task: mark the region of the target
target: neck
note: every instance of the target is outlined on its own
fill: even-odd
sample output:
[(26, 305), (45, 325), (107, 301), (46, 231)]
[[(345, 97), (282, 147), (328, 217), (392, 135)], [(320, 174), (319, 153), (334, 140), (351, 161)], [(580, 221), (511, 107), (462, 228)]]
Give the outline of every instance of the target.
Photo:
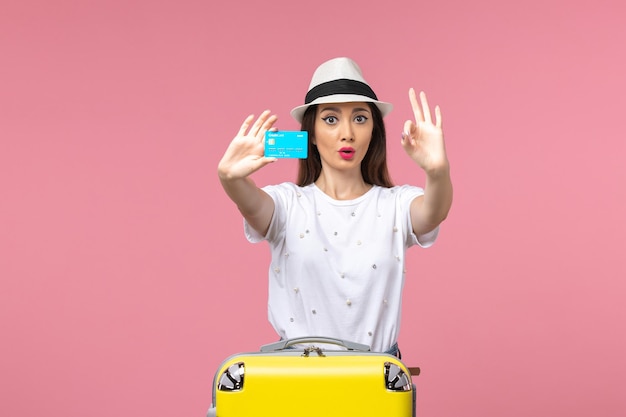
[(357, 177), (347, 178), (343, 177), (341, 178), (325, 175), (323, 170), (315, 183), (315, 184), (319, 189), (332, 198), (336, 200), (351, 200), (359, 197), (363, 195), (372, 188), (372, 184), (367, 184), (360, 175)]

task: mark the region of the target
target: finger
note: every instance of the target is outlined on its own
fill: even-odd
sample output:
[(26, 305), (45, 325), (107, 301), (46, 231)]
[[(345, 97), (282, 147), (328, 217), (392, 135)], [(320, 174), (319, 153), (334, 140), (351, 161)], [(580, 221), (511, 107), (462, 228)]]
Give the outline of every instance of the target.
[(252, 136), (257, 136), (258, 133), (261, 128), (267, 119), (270, 113), (270, 111), (265, 109), (257, 119), (252, 127), (248, 133)]
[(267, 132), (277, 132), (279, 129), (277, 127), (273, 126), (269, 128), (259, 139), (263, 142), (265, 141), (265, 137)]
[(266, 166), (267, 165), (276, 161), (278, 159), (274, 157), (261, 157), (259, 158), (254, 160), (250, 162), (248, 175), (250, 175)]
[(414, 139), (409, 135), (405, 132), (403, 132), (402, 135), (401, 145), (407, 152), (411, 152), (411, 151), (415, 146), (416, 143)]
[(440, 107), (437, 105), (435, 108), (436, 122), (436, 126), (441, 129), (442, 127), (442, 119)]
[(414, 115), (416, 122), (424, 121), (423, 117), (416, 95), (414, 88), (410, 88), (409, 91), (409, 97), (412, 107), (414, 114)]
[(430, 112), (427, 100), (426, 95), (422, 90), (420, 93), (420, 98), (422, 106), (422, 110), (424, 115), (424, 121), (429, 122), (427, 123), (432, 123), (431, 115)]
[(253, 113), (252, 115), (251, 113), (244, 121), (242, 124), (238, 133), (238, 136), (245, 136), (247, 130), (250, 125), (251, 122), (254, 117)]
[(255, 170), (255, 171), (267, 165), (276, 161), (277, 161), (278, 158), (274, 157), (266, 157), (264, 156), (258, 160), (258, 166)]
[(276, 121), (277, 120), (277, 116), (276, 115), (272, 115), (264, 122), (261, 128), (258, 133), (257, 138), (262, 141), (264, 140), (265, 134), (268, 130), (272, 129), (273, 125)]
[(404, 125), (404, 129), (402, 134), (402, 138), (401, 142), (404, 147), (410, 146), (414, 146), (416, 142), (415, 136), (416, 138), (419, 134), (417, 125), (411, 120), (407, 120)]
[(415, 130), (415, 125), (413, 121), (409, 120), (408, 120), (404, 123), (403, 134), (403, 138), (410, 138), (411, 132)]
[(263, 124), (261, 128), (261, 133), (263, 133), (266, 131), (271, 129), (276, 121), (278, 117), (275, 115), (271, 115)]

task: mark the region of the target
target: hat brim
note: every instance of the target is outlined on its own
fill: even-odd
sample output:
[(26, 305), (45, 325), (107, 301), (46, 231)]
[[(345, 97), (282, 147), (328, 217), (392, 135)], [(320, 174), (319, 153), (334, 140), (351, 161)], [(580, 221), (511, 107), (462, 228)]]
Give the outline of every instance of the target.
[(359, 102), (370, 102), (375, 104), (381, 112), (383, 117), (387, 115), (393, 109), (393, 105), (390, 103), (378, 101), (368, 97), (360, 95), (346, 94), (337, 94), (333, 95), (321, 97), (314, 100), (310, 103), (293, 108), (290, 113), (293, 118), (300, 123), (301, 123), (304, 114), (308, 107), (319, 104), (336, 103)]

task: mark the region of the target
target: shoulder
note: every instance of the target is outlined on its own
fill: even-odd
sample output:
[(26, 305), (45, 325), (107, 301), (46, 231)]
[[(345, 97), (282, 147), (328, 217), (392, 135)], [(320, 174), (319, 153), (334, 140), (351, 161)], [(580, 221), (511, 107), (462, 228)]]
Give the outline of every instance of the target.
[(278, 184), (265, 186), (261, 188), (276, 201), (281, 201), (286, 202), (303, 197), (307, 197), (312, 195), (314, 191), (313, 186), (311, 185), (301, 187), (294, 183), (290, 182), (286, 182)]
[(380, 199), (387, 199), (399, 201), (409, 201), (415, 198), (424, 194), (423, 188), (411, 185), (401, 185), (390, 187), (375, 186), (371, 189), (373, 198)]
[(269, 185), (262, 187), (262, 191), (263, 190), (269, 193), (294, 194), (301, 193), (308, 187), (301, 187), (292, 182), (284, 182), (277, 184)]

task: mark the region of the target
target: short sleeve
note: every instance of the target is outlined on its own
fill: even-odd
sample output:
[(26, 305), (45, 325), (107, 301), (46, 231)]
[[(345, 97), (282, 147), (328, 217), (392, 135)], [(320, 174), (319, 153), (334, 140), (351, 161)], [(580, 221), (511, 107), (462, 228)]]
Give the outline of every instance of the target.
[[(244, 233), (246, 238), (249, 242), (254, 243), (258, 243), (263, 241), (266, 240), (266, 236), (264, 236), (249, 225), (245, 218), (243, 219)], [(272, 220), (273, 222), (273, 217)]]
[(417, 236), (413, 233), (416, 239), (416, 243), (421, 247), (426, 248), (432, 246), (435, 242), (439, 233), (439, 226), (436, 227), (436, 228), (429, 232), (428, 233)]
[(408, 247), (415, 245), (425, 248), (432, 246), (436, 241), (439, 231), (439, 226), (427, 233), (419, 235), (417, 235), (413, 232), (410, 211), (411, 204), (414, 199), (423, 195), (424, 191), (423, 188), (407, 185), (397, 187), (399, 195), (399, 203), (402, 208), (405, 224), (408, 231), (407, 242)]
[(284, 228), (286, 213), (289, 206), (290, 195), (295, 194), (295, 185), (291, 183), (283, 183), (285, 184), (271, 185), (260, 188), (269, 195), (274, 200), (274, 210), (268, 230), (265, 236), (260, 233), (249, 225), (245, 218), (243, 220), (244, 233), (247, 240), (252, 243), (258, 243), (267, 240), (273, 240)]

